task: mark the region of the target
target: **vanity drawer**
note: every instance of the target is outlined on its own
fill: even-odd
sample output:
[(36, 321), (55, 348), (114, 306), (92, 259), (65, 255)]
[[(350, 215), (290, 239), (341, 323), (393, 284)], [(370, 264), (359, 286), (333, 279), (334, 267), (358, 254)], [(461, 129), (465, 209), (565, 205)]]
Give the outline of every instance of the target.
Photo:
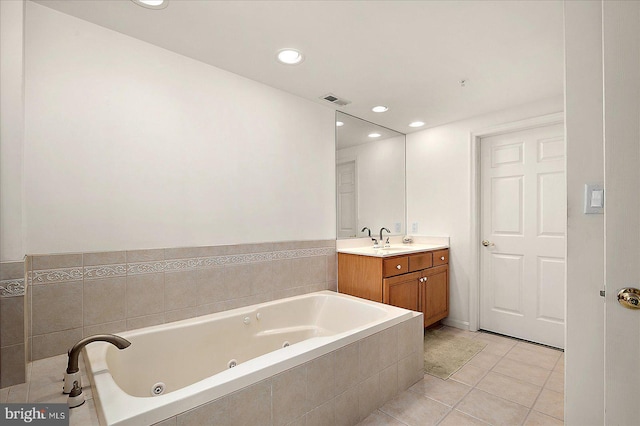
[(443, 250), (433, 251), (433, 266), (448, 264), (449, 260), (449, 252), (448, 248)]
[(409, 272), (413, 272), (424, 269), (432, 267), (433, 261), (432, 253), (422, 253), (409, 256)]
[(403, 257), (399, 257), (388, 259), (383, 259), (383, 277), (389, 277), (398, 275), (406, 273), (409, 271), (408, 266), (409, 263), (407, 255)]

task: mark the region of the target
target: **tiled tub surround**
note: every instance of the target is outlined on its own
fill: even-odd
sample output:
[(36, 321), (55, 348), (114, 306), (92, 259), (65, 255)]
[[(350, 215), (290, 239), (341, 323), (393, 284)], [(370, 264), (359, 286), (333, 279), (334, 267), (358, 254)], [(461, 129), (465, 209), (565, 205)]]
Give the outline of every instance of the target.
[[(202, 405), (157, 424), (162, 426), (247, 425), (304, 425), (308, 426), (355, 425), (367, 416), (424, 377), (422, 366), (422, 316), (417, 314), (413, 318), (340, 348), (224, 397)], [(61, 394), (61, 380), (67, 359), (66, 354), (29, 363), (29, 382), (0, 391), (0, 403), (11, 402), (52, 402), (65, 403), (68, 396)], [(92, 388), (85, 374), (86, 370), (81, 356), (80, 368), (83, 375), (83, 391), (87, 399), (87, 403), (70, 411), (70, 425), (75, 426), (98, 425)]]
[(221, 246), (141, 250), (94, 253), (26, 256), (31, 265), (27, 272), (28, 282), (27, 295), (32, 316), (27, 316), (29, 359), (36, 360), (64, 353), (79, 339), (96, 333), (112, 333), (165, 323), (320, 290), (336, 290), (336, 267), (335, 240), (284, 242)]
[(25, 273), (24, 262), (2, 262), (0, 266), (0, 388), (6, 387), (25, 382), (25, 332), (24, 315)]

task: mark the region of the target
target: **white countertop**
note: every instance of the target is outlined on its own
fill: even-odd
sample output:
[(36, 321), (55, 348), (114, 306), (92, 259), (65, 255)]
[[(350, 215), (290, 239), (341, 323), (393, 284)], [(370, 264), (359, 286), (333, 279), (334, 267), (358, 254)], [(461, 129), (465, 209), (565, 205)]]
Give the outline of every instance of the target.
[(414, 243), (408, 244), (393, 244), (388, 248), (374, 248), (371, 246), (357, 247), (341, 248), (337, 249), (337, 253), (342, 253), (378, 257), (386, 257), (402, 255), (414, 253), (449, 248), (448, 244), (418, 244)]

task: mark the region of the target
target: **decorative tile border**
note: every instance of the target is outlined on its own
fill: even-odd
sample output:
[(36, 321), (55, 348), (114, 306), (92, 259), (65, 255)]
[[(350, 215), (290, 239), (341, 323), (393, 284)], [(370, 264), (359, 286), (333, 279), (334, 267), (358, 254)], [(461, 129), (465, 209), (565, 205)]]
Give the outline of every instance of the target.
[(4, 280), (0, 281), (0, 297), (13, 297), (24, 296), (25, 292), (24, 279), (13, 279), (9, 280)]
[(142, 274), (193, 270), (220, 267), (226, 265), (236, 265), (269, 261), (302, 258), (335, 254), (335, 247), (323, 247), (267, 252), (220, 256), (202, 257), (157, 261), (139, 262), (123, 264), (102, 265), (34, 271), (28, 271), (28, 283), (33, 285), (70, 281)]

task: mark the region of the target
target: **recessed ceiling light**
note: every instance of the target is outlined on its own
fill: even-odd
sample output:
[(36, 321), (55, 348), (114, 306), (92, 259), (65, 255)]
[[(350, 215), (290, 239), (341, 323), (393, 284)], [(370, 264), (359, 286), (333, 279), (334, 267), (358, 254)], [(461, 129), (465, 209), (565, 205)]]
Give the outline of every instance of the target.
[(381, 134), (377, 133), (371, 133), (367, 136), (371, 138), (376, 138), (381, 136)]
[(304, 58), (301, 52), (295, 49), (288, 48), (282, 49), (278, 51), (277, 56), (278, 60), (282, 63), (290, 65), (298, 64), (302, 62)]
[(388, 107), (384, 106), (376, 106), (372, 108), (373, 113), (374, 112), (378, 112), (378, 113), (382, 112), (386, 112), (388, 109)]
[(337, 121), (336, 124), (337, 127), (340, 127), (344, 125), (344, 123), (340, 121)]
[(167, 7), (168, 5), (168, 0), (130, 0), (134, 3), (140, 6), (151, 9), (163, 9)]
[(416, 121), (409, 124), (410, 127), (420, 127), (424, 126), (425, 123), (421, 121)]

